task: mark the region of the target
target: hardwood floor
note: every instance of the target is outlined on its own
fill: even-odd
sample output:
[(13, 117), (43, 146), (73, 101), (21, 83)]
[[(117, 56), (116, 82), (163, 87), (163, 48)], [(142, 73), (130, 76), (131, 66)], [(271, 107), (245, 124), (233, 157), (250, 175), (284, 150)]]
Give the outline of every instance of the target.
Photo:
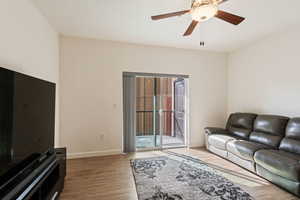
[[(68, 160), (67, 163), (67, 174), (64, 191), (61, 195), (61, 200), (137, 200), (137, 197), (134, 180), (129, 162), (131, 159), (135, 158), (150, 157), (159, 155), (160, 151), (152, 151), (150, 152), (140, 152), (128, 155), (120, 155)], [(222, 170), (231, 177), (236, 177), (243, 189), (248, 192), (257, 200), (294, 200), (299, 199), (294, 196), (281, 189), (261, 178), (247, 171), (228, 161), (208, 152), (204, 149), (174, 149), (173, 152), (194, 156), (210, 164), (214, 165)]]

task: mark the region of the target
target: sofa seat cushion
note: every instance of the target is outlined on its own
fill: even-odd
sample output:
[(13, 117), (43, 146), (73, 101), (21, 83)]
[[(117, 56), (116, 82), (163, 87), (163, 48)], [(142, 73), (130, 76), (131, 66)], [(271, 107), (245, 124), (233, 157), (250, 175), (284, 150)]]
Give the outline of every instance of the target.
[(270, 149), (271, 147), (258, 143), (253, 142), (244, 140), (232, 140), (227, 143), (226, 149), (231, 153), (243, 159), (252, 161), (254, 160), (253, 156), (254, 157), (255, 152), (261, 149)]
[(214, 135), (209, 135), (208, 138), (208, 144), (214, 146), (214, 147), (222, 150), (226, 150), (226, 146), (227, 142), (231, 141), (232, 140), (236, 140), (236, 138), (232, 136), (219, 134), (212, 134)]
[(291, 153), (279, 150), (261, 150), (256, 152), (254, 158), (255, 162), (267, 170), (282, 177), (295, 181), (300, 181), (300, 156), (296, 154)]

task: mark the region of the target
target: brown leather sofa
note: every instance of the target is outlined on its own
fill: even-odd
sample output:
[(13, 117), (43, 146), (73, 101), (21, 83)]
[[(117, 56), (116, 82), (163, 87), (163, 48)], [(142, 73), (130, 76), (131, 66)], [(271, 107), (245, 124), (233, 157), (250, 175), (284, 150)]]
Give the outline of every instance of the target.
[(208, 150), (241, 166), (253, 172), (298, 196), (300, 196), (300, 118), (295, 118), (289, 119), (288, 117), (271, 115), (258, 115), (250, 113), (232, 113), (229, 118), (225, 129), (211, 127), (205, 128), (206, 144)]

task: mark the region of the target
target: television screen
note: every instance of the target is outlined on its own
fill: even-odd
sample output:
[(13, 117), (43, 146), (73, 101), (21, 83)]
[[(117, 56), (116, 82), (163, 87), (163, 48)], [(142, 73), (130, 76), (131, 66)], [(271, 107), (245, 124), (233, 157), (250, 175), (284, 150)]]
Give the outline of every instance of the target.
[(2, 68), (0, 68), (0, 179), (11, 169), (21, 164), (25, 160), (33, 155), (41, 155), (54, 147), (55, 114), (55, 84), (19, 73)]

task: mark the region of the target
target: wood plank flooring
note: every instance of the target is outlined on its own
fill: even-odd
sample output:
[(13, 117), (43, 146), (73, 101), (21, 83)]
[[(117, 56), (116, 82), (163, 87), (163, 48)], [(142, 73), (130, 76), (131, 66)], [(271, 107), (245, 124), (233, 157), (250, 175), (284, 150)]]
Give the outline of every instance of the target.
[[(129, 162), (130, 159), (156, 156), (161, 153), (156, 151), (152, 151), (150, 152), (140, 152), (128, 155), (120, 155), (88, 158), (68, 160), (67, 163), (67, 174), (64, 191), (61, 195), (61, 200), (137, 200), (137, 197), (134, 180)], [(240, 176), (243, 176), (245, 181), (241, 184), (243, 189), (250, 193), (256, 200), (294, 200), (299, 199), (294, 196), (281, 189), (261, 178), (241, 168), (236, 165), (209, 152), (204, 149), (189, 149), (184, 148), (171, 150), (171, 151), (178, 153), (189, 155), (199, 158), (207, 163), (215, 165), (228, 171), (236, 173)]]

